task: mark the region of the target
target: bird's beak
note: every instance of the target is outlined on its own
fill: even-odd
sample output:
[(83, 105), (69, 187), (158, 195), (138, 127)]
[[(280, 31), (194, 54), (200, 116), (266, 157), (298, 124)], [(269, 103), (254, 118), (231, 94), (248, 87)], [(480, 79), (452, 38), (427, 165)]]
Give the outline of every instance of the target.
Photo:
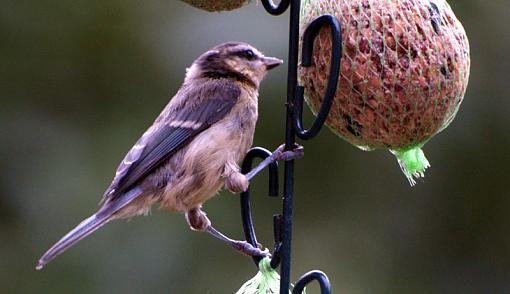
[(265, 65), (266, 65), (266, 69), (269, 70), (276, 67), (284, 62), (283, 61), (283, 60), (277, 58), (269, 57), (265, 57), (262, 59)]

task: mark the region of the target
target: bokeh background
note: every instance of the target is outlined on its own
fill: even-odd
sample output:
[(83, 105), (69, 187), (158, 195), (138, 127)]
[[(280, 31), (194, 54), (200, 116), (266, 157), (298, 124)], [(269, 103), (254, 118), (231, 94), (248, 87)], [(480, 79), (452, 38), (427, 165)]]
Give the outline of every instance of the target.
[[(223, 41), (238, 40), (250, 42), (270, 56), (287, 57), (288, 15), (273, 18), (255, 1), (246, 8), (227, 13), (207, 13), (173, 0), (52, 1), (5, 0), (0, 10), (0, 293), (232, 293), (257, 271), (251, 261), (205, 234), (190, 232), (182, 215), (154, 210), (152, 216), (111, 223), (57, 259), (41, 272), (33, 270), (37, 259), (55, 241), (94, 210), (119, 161), (179, 87), (186, 67), (203, 51)], [(509, 177), (510, 155), (510, 65), (509, 0), (451, 0), (451, 5), (465, 27), (471, 42), (472, 58), (471, 81), (463, 104), (454, 123), (426, 145), (425, 151), (432, 164), (423, 183), (411, 189), (392, 155), (385, 151), (363, 152), (339, 139), (326, 129), (314, 140), (304, 143), (307, 157), (297, 162), (292, 280), (309, 270), (320, 269), (328, 274), (335, 293), (510, 293), (510, 192)], [(255, 144), (273, 149), (283, 141), (285, 83), (286, 68), (282, 67), (270, 73), (261, 90), (260, 115)], [(222, 193), (204, 206), (218, 228), (235, 237), (242, 237), (237, 195)], [(253, 184), (255, 220), (261, 242), (271, 246), (271, 215), (280, 209), (280, 201), (268, 197), (264, 176)], [(317, 293), (318, 287), (311, 286), (308, 293)]]

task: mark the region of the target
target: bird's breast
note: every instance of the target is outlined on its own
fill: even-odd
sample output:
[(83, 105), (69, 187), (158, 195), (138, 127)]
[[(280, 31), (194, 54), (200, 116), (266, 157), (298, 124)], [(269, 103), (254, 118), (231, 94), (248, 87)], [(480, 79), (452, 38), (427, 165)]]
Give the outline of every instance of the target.
[(232, 161), (238, 163), (243, 159), (247, 151), (251, 147), (258, 113), (256, 103), (248, 101), (240, 101), (227, 116), (195, 137), (179, 156), (173, 156), (171, 165), (176, 167), (171, 180), (166, 187), (163, 196), (162, 207), (172, 210), (185, 211), (198, 206), (217, 193), (224, 183), (223, 173), (226, 163)]

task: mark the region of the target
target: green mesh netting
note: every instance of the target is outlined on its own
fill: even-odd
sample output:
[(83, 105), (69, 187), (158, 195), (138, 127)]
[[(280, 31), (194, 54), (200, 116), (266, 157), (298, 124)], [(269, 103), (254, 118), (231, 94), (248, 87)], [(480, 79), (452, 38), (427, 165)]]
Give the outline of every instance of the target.
[(396, 157), (401, 168), (403, 172), (412, 186), (416, 184), (415, 178), (424, 177), (424, 172), (430, 165), (424, 154), (424, 153), (420, 147), (413, 147), (404, 149), (396, 150), (390, 150)]
[[(326, 123), (337, 135), (364, 150), (382, 149), (407, 150), (415, 146), (421, 146), (433, 136), (448, 126), (453, 119), (462, 101), (468, 81), (470, 64), (468, 40), (464, 30), (445, 0), (306, 0), (302, 2), (301, 17), (301, 27), (302, 33), (310, 21), (323, 14), (331, 14), (337, 17), (342, 26), (343, 53), (338, 87), (331, 111)], [(305, 88), (305, 98), (313, 113), (318, 113), (327, 84), (331, 52), (329, 29), (323, 28), (315, 42), (312, 68), (300, 68), (300, 81)], [(423, 155), (416, 171), (399, 158), (404, 173), (412, 178), (421, 176), (428, 163)]]
[[(267, 257), (259, 261), (259, 272), (251, 279), (241, 286), (241, 288), (235, 294), (275, 294), (280, 293), (280, 277), (277, 271), (273, 269), (270, 265), (271, 258)], [(289, 294), (291, 293), (289, 290)]]

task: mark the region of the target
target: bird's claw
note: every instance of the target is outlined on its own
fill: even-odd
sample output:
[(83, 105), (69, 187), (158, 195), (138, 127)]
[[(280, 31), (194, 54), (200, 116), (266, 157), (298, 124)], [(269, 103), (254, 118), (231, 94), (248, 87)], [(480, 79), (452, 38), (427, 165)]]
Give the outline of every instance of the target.
[[(251, 244), (245, 241), (238, 241), (232, 244), (236, 250), (240, 251), (240, 252), (249, 256), (260, 257), (265, 257), (270, 255), (269, 251), (267, 248), (263, 250), (260, 248), (255, 247)], [(259, 247), (261, 247), (260, 243), (259, 245), (258, 243)]]
[(288, 150), (286, 150), (286, 148), (285, 144), (281, 144), (273, 153), (273, 155), (276, 161), (287, 161), (299, 158), (302, 158), (304, 155), (304, 147), (298, 144), (295, 144), (292, 149)]
[(283, 144), (278, 147), (273, 153), (262, 162), (254, 168), (248, 173), (246, 175), (246, 179), (250, 180), (261, 171), (266, 167), (271, 164), (278, 161), (287, 161), (303, 157), (304, 155), (304, 147), (298, 144), (294, 144), (293, 148), (289, 150), (286, 150), (286, 146)]

